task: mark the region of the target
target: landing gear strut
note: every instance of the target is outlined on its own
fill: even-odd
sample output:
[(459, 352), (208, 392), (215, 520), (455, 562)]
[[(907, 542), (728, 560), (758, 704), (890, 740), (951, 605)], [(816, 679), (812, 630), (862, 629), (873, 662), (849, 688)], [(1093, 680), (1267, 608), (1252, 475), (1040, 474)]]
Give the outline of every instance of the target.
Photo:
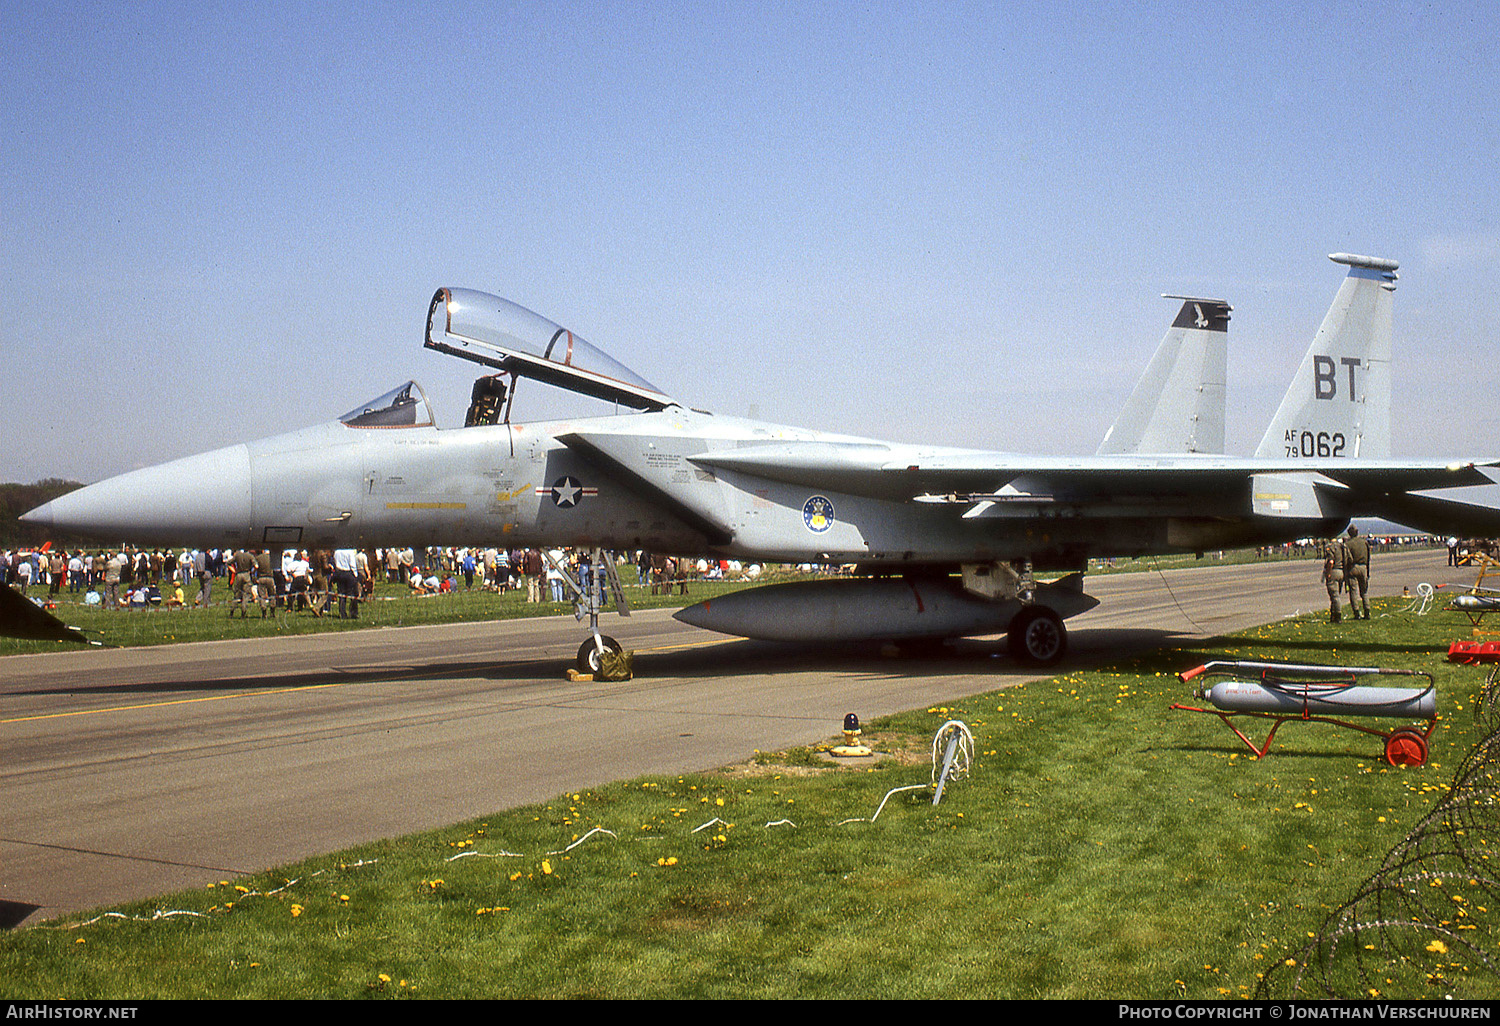
[(1067, 637), (1062, 618), (1050, 608), (1038, 605), (1027, 605), (1015, 616), (1008, 630), (1007, 642), (1010, 655), (1019, 662), (1035, 666), (1051, 666), (1060, 661), (1066, 653)]
[(618, 654), (624, 651), (619, 641), (599, 632), (599, 614), (607, 603), (606, 591), (613, 600), (620, 615), (630, 616), (630, 606), (616, 571), (612, 553), (596, 548), (588, 556), (590, 569), (585, 579), (587, 587), (581, 587), (565, 567), (554, 560), (550, 552), (543, 550), (544, 557), (560, 573), (565, 584), (574, 596), (575, 616), (581, 621), (587, 616), (591, 635), (583, 642), (578, 651), (576, 666), (579, 673), (597, 675), (602, 671), (601, 652), (606, 650)]

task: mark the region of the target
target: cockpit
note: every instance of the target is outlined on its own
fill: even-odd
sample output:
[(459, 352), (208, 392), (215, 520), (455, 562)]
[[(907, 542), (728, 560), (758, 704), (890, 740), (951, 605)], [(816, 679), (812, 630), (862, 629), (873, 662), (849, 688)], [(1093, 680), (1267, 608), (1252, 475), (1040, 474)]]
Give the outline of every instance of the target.
[[(340, 417), (339, 421), (348, 427), (363, 429), (397, 429), (435, 427), (435, 420), (424, 391), (416, 381), (410, 380), (396, 388), (359, 406)], [(507, 392), (503, 374), (480, 377), (474, 384), (470, 405), (465, 420), (465, 427), (500, 423)]]
[(397, 429), (431, 427), (435, 424), (425, 393), (415, 381), (409, 380), (396, 388), (350, 411), (339, 418), (340, 422), (351, 428), (374, 429)]
[[(466, 427), (509, 423), (509, 402), (514, 400), (516, 380), (524, 377), (637, 410), (660, 410), (676, 402), (637, 374), (566, 329), (522, 307), (501, 298), (473, 290), (443, 288), (436, 293), (430, 306), (424, 346), (499, 370), (476, 379), (464, 423)], [(435, 419), (422, 387), (411, 380), (339, 417), (346, 427), (361, 429), (435, 428)]]

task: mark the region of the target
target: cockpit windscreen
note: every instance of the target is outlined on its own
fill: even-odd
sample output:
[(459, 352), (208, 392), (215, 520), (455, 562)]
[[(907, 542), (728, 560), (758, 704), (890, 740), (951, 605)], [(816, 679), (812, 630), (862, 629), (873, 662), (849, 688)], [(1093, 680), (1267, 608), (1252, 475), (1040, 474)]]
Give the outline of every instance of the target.
[(435, 424), (426, 396), (419, 384), (410, 380), (381, 396), (359, 406), (340, 417), (341, 422), (352, 428), (392, 429), (431, 427)]

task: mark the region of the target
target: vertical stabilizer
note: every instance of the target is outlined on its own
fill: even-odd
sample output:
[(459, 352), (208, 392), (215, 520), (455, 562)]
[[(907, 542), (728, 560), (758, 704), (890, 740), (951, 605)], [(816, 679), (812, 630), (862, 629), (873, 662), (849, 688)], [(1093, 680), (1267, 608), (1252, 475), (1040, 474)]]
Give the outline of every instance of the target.
[(1350, 268), (1256, 453), (1257, 457), (1354, 457), (1381, 458), (1390, 456), (1390, 372), (1392, 305), (1398, 264), (1394, 260), (1338, 253), (1329, 258)]
[(1227, 329), (1231, 307), (1222, 300), (1164, 296), (1185, 301), (1121, 412), (1099, 446), (1098, 454), (1174, 454), (1193, 452), (1220, 454), (1224, 453)]

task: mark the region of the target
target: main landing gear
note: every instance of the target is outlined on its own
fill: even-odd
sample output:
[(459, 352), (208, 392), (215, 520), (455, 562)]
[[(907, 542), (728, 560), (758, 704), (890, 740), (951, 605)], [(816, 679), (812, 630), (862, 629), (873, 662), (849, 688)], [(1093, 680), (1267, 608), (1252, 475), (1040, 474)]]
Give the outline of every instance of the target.
[(1046, 606), (1027, 605), (1013, 618), (1007, 633), (1007, 642), (1010, 655), (1019, 662), (1034, 666), (1050, 666), (1059, 662), (1067, 652), (1067, 636), (1061, 615)]
[(1064, 616), (1072, 616), (1092, 608), (1098, 601), (1082, 593), (1083, 575), (1081, 569), (1050, 583), (1039, 584), (1035, 581), (1031, 560), (1024, 558), (981, 564), (966, 564), (961, 567), (964, 592), (997, 603), (1014, 603), (1009, 607), (1016, 610), (1006, 630), (1008, 652), (1015, 661), (1029, 666), (1051, 666), (1063, 659), (1067, 649), (1067, 634), (1063, 621)]

